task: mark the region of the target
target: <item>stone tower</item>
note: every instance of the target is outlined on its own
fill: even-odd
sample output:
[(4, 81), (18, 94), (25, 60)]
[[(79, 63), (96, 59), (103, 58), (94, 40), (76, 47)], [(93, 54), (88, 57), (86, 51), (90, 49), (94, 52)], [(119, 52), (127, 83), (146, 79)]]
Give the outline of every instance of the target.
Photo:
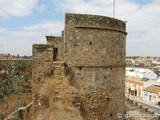
[[(66, 120), (76, 120), (73, 116), (69, 118), (67, 114), (71, 114), (69, 116), (73, 113), (78, 114), (77, 120), (114, 120), (118, 119), (117, 116), (118, 113), (124, 114), (124, 98), (125, 100), (124, 91), (125, 66), (126, 36), (126, 27), (125, 22), (116, 19), (103, 16), (92, 15), (82, 14), (66, 14), (65, 19), (65, 29), (62, 33), (62, 37), (47, 36), (48, 44), (44, 45), (33, 45), (33, 111), (33, 119), (38, 119), (37, 115), (42, 116), (38, 118), (51, 119), (44, 116), (51, 116), (50, 113), (54, 114), (56, 110), (51, 110), (50, 106), (52, 103), (61, 104), (57, 109), (64, 104), (66, 97), (62, 97), (61, 91), (68, 91), (62, 93), (72, 97), (69, 100), (69, 104), (70, 108), (74, 108), (74, 111), (68, 112), (61, 110), (63, 115)], [(51, 89), (46, 81), (51, 81), (56, 79), (62, 83), (61, 88), (56, 94), (50, 94), (47, 92)], [(60, 79), (62, 79), (68, 77), (68, 87), (62, 85), (64, 81)], [(59, 93), (59, 97), (51, 102), (49, 102), (50, 98), (54, 97)], [(60, 120), (55, 117), (57, 114), (53, 115), (55, 120)], [(57, 87), (53, 92), (57, 91)], [(122, 116), (121, 120), (125, 119)], [(62, 76), (59, 78), (56, 76)], [(74, 95), (72, 94), (74, 90)], [(43, 117), (42, 113), (46, 115), (44, 115)]]

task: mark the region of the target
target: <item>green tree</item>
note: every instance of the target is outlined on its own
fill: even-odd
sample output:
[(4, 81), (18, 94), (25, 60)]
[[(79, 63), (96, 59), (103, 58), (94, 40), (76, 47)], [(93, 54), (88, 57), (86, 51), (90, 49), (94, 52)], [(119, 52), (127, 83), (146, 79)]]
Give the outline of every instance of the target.
[[(25, 92), (26, 89), (31, 89), (30, 83), (28, 81), (31, 77), (31, 72), (25, 73), (24, 71), (26, 70), (24, 65), (22, 63), (22, 65), (20, 64), (16, 66), (13, 64), (10, 65), (6, 68), (5, 73), (3, 73), (0, 77), (0, 103), (1, 105), (4, 101), (5, 103), (4, 99), (7, 95), (8, 96), (16, 94), (20, 95)], [(17, 86), (18, 90), (16, 92), (15, 87), (15, 81), (17, 82)]]

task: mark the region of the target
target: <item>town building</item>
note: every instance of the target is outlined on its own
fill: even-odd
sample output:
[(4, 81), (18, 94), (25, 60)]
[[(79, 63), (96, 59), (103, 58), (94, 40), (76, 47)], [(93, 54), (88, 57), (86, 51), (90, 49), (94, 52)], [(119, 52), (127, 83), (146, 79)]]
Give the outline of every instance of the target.
[(13, 57), (8, 53), (4, 53), (2, 54), (1, 52), (0, 57), (1, 60), (7, 59), (11, 59)]
[(143, 78), (151, 79), (156, 80), (158, 78), (157, 74), (155, 74), (152, 70), (143, 68), (131, 67), (126, 67), (126, 76), (133, 76)]
[(160, 108), (159, 103), (160, 99), (159, 95), (160, 91), (160, 79), (158, 76), (156, 80), (155, 77), (156, 74), (152, 71), (148, 69), (137, 68), (131, 69), (133, 68), (126, 68), (126, 73), (125, 88), (125, 94), (126, 98), (140, 102), (156, 107)]
[(125, 84), (125, 96), (130, 99), (133, 100), (142, 101), (143, 97), (143, 81), (142, 83), (141, 78), (137, 77), (126, 77)]
[(155, 106), (160, 108), (160, 86), (154, 85), (152, 85), (144, 89), (143, 98), (143, 102), (150, 105)]

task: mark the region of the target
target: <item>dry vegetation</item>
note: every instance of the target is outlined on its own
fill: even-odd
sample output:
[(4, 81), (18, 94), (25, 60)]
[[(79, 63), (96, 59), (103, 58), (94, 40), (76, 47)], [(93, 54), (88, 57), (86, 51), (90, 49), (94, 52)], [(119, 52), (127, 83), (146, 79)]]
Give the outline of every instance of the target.
[[(32, 68), (31, 66), (23, 63), (15, 64), (14, 63), (8, 64), (1, 62), (0, 63), (0, 120), (2, 120), (6, 117), (13, 112), (14, 112), (15, 108), (21, 107), (24, 107), (32, 101), (31, 88), (30, 83)], [(15, 102), (15, 96), (16, 94), (18, 98), (17, 102)], [(15, 87), (15, 81), (17, 81), (17, 87)], [(15, 103), (19, 104), (15, 107)]]
[(50, 89), (49, 90), (49, 104), (51, 111), (55, 110), (60, 103), (63, 103), (63, 108), (66, 109), (68, 108), (66, 107), (70, 105), (71, 97), (69, 93), (69, 88), (68, 90), (69, 83), (69, 79), (64, 77), (56, 76), (56, 78), (48, 80), (48, 84)]
[[(0, 120), (2, 120), (14, 111), (14, 96), (10, 96), (5, 98), (5, 102), (4, 103), (0, 105), (0, 113), (1, 117), (0, 115)], [(31, 93), (26, 93), (22, 94), (22, 95), (18, 97), (18, 107), (24, 107), (32, 101), (32, 97)]]
[(58, 76), (54, 76), (54, 78), (52, 79), (48, 79), (48, 84), (49, 90), (47, 94), (49, 94), (49, 106), (50, 114), (47, 119), (50, 120), (59, 120), (64, 119), (77, 120), (81, 120), (81, 118), (78, 109), (72, 104), (72, 100), (74, 99), (73, 95), (75, 88), (73, 91), (73, 86), (70, 86), (70, 82), (68, 77), (64, 78), (66, 77)]

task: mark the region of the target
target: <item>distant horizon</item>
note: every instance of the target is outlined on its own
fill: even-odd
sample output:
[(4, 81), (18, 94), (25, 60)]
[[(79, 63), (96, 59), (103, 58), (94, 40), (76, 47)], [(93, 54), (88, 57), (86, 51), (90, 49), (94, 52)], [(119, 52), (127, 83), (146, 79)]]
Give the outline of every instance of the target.
[[(160, 56), (142, 56), (135, 55), (131, 56), (125, 56), (128, 57), (147, 57), (145, 58), (149, 57), (153, 57), (152, 58), (156, 57), (160, 58)], [(17, 54), (5, 53), (1, 53), (0, 51), (0, 55), (3, 54), (10, 54), (12, 56), (18, 56), (16, 55), (23, 56), (33, 56), (31, 55), (23, 55)]]

